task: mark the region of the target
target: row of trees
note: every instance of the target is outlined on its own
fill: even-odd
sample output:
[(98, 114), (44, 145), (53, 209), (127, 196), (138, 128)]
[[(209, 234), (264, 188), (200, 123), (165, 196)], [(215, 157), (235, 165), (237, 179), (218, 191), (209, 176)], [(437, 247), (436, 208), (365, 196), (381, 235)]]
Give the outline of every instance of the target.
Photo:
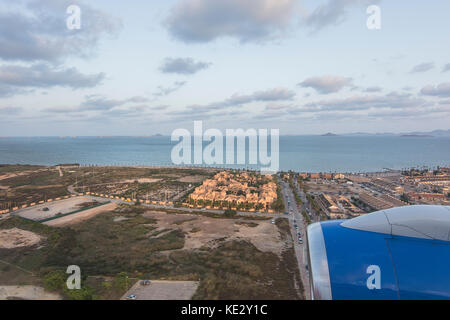
[(228, 201), (221, 201), (203, 200), (201, 199), (197, 200), (189, 199), (189, 204), (196, 206), (202, 207), (207, 206), (219, 208), (233, 208), (239, 210), (248, 210), (252, 209), (259, 210), (265, 210), (266, 208), (265, 204), (259, 203), (253, 203), (249, 202), (239, 203), (239, 204), (235, 201), (230, 202)]

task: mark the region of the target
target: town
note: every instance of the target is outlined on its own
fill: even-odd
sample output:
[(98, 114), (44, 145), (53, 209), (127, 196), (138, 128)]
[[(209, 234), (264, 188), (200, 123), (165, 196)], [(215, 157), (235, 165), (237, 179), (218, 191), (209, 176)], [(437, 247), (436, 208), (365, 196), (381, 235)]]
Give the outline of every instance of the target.
[[(262, 174), (258, 171), (239, 169), (185, 167), (130, 167), (82, 166), (78, 164), (61, 164), (54, 166), (1, 165), (0, 173), (0, 288), (5, 296), (29, 299), (224, 299), (253, 297), (257, 299), (310, 299), (308, 249), (304, 240), (307, 228), (311, 223), (336, 219), (349, 219), (380, 210), (417, 204), (450, 205), (450, 167), (416, 168), (368, 173), (312, 173), (287, 171), (274, 174)], [(81, 291), (69, 291), (63, 287), (67, 278), (65, 271), (68, 265), (79, 265), (87, 280)]]

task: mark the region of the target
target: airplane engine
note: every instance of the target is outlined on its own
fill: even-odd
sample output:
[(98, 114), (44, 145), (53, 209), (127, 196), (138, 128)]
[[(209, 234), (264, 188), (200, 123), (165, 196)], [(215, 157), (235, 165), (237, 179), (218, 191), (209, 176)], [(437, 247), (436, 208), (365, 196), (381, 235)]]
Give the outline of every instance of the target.
[(426, 206), (407, 206), (379, 211), (352, 219), (314, 223), (307, 228), (307, 235), (311, 289), (311, 298), (321, 300), (386, 300), (399, 299), (404, 300), (419, 299), (450, 300), (450, 206)]

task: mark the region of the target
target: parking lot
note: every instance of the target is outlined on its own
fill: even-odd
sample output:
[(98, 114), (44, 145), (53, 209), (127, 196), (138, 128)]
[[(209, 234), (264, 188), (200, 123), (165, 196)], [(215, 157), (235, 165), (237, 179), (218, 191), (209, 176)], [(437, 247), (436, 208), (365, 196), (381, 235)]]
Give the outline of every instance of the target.
[(45, 203), (19, 210), (14, 214), (30, 220), (36, 221), (40, 221), (46, 219), (52, 218), (58, 215), (62, 215), (81, 209), (83, 203), (93, 202), (91, 198), (81, 196), (77, 197)]
[(147, 285), (143, 285), (141, 281), (138, 281), (122, 298), (122, 300), (126, 300), (130, 299), (137, 300), (190, 300), (195, 293), (199, 284), (197, 281), (175, 281), (153, 280)]

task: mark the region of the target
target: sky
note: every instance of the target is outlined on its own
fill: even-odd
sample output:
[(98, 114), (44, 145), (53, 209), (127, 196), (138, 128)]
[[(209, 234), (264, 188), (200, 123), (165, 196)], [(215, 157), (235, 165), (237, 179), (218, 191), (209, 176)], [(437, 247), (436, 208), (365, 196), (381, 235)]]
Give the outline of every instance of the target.
[[(202, 120), (204, 128), (280, 129), (280, 134), (310, 134), (362, 132), (405, 132), (450, 129), (450, 2), (445, 0), (324, 0), (181, 0), (123, 1), (99, 0), (87, 1), (65, 0), (1, 0), (0, 5), (0, 136), (86, 136), (171, 134), (177, 127), (192, 130), (194, 120)], [(80, 7), (81, 29), (69, 29), (67, 8), (72, 5)], [(369, 29), (367, 8), (374, 5), (380, 9), (380, 29)]]

